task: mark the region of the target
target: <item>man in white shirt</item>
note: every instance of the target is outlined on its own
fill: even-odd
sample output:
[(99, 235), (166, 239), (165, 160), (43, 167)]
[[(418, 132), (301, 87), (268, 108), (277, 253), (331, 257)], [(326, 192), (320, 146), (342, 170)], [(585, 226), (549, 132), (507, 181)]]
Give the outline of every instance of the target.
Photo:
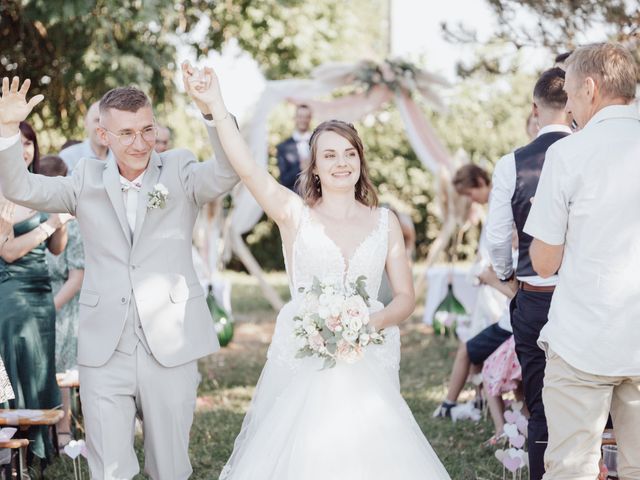
[(280, 174), (279, 180), (282, 185), (293, 191), (296, 191), (296, 183), (300, 174), (308, 164), (310, 157), (310, 151), (309, 142), (311, 134), (310, 129), (310, 125), (312, 117), (312, 113), (309, 106), (303, 104), (297, 106), (294, 120), (295, 122), (295, 129), (292, 136), (277, 145), (277, 161)]
[(109, 149), (100, 139), (97, 129), (99, 126), (99, 102), (96, 102), (91, 105), (86, 114), (84, 120), (84, 127), (87, 137), (82, 142), (64, 149), (60, 151), (59, 156), (66, 162), (68, 169), (68, 175), (71, 175), (81, 158), (94, 158), (100, 160), (105, 160), (113, 158), (113, 155)]
[[(557, 279), (555, 275), (547, 279), (540, 278), (533, 270), (529, 254), (529, 248), (532, 238), (523, 231), (545, 158), (548, 147), (571, 133), (564, 109), (567, 97), (564, 91), (564, 71), (557, 67), (544, 71), (536, 83), (533, 93), (533, 115), (539, 128), (536, 138), (530, 143), (501, 158), (494, 169), (487, 227), (487, 242), (492, 264), (497, 275), (502, 281), (508, 282), (515, 277), (519, 286), (511, 307), (511, 319), (517, 355), (521, 365), (525, 400), (530, 414), (528, 429), (528, 449), (531, 480), (540, 480), (544, 473), (544, 452), (548, 435), (542, 396), (545, 361), (544, 353), (537, 344), (540, 331), (546, 322), (550, 304)], [(514, 221), (518, 232), (518, 262), (514, 271), (512, 257), (512, 230)]]
[(618, 478), (640, 479), (640, 270), (640, 128), (640, 114), (631, 104), (635, 96), (637, 72), (633, 57), (624, 47), (614, 44), (597, 44), (579, 48), (568, 58), (565, 87), (568, 97), (566, 108), (581, 129), (576, 133), (556, 143), (549, 149), (529, 217), (524, 230), (534, 238), (530, 252), (535, 271), (546, 279), (558, 272), (558, 279), (549, 314), (549, 320), (540, 334), (539, 344), (547, 353), (543, 398), (549, 426), (549, 441), (545, 457), (546, 479), (593, 480), (598, 474), (601, 437), (610, 410), (618, 443)]

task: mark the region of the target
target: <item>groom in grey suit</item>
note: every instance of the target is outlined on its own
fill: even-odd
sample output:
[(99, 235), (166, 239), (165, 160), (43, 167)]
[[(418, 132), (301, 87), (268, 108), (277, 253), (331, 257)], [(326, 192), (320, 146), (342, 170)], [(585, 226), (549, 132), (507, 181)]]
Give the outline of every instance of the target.
[(47, 212), (67, 212), (77, 217), (84, 243), (86, 262), (84, 281), (79, 301), (78, 357), (82, 403), (86, 429), (91, 477), (95, 480), (130, 479), (140, 471), (133, 445), (136, 413), (144, 419), (145, 472), (154, 480), (179, 480), (188, 478), (192, 471), (188, 454), (189, 433), (193, 417), (198, 382), (197, 359), (215, 352), (219, 347), (206, 302), (192, 263), (192, 231), (199, 207), (230, 190), (239, 180), (222, 153), (214, 128), (209, 128), (209, 135), (217, 155), (215, 160), (199, 163), (190, 151), (178, 148), (158, 155), (154, 150), (157, 130), (150, 101), (143, 92), (131, 87), (111, 89), (100, 101), (100, 137), (114, 154), (115, 160), (82, 159), (71, 177), (46, 177), (28, 173), (22, 157), (17, 125), (43, 97), (37, 96), (27, 102), (28, 79), (20, 88), (18, 78), (11, 83), (4, 78), (0, 103), (0, 189), (7, 198), (19, 204)]

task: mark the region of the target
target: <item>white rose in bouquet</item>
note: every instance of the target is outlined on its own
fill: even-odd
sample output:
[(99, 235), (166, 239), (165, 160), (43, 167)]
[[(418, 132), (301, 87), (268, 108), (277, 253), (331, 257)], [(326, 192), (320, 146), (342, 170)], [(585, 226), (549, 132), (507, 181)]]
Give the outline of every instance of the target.
[(359, 336), (359, 332), (356, 330), (349, 329), (342, 332), (342, 338), (351, 344), (355, 344)]
[(354, 330), (358, 330), (369, 323), (369, 310), (367, 305), (362, 297), (358, 295), (352, 295), (345, 300), (342, 311), (345, 321), (346, 326)]

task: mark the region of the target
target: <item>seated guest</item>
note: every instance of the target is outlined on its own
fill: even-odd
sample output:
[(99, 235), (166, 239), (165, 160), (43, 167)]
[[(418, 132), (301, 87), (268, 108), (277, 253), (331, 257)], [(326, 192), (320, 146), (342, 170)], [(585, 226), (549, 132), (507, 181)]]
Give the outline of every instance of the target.
[[(56, 312), (56, 372), (64, 372), (77, 366), (77, 336), (79, 309), (78, 299), (84, 276), (84, 253), (78, 225), (74, 219), (67, 223), (68, 242), (64, 251), (57, 256), (47, 251), (47, 261), (49, 268)], [(65, 163), (60, 157), (51, 155), (40, 158), (40, 174), (48, 176), (66, 176), (68, 171)], [(59, 444), (64, 445), (70, 441), (70, 394), (69, 389), (62, 389), (63, 408), (66, 415), (58, 425)]]
[[(502, 315), (498, 322), (487, 327), (467, 342), (460, 342), (452, 370), (447, 393), (445, 399), (432, 415), (435, 417), (451, 417), (451, 409), (457, 405), (457, 400), (470, 374), (477, 374), (481, 372), (483, 362), (512, 335), (509, 312), (505, 301)], [(513, 296), (513, 291), (508, 289), (508, 286), (501, 284), (492, 270), (489, 268), (479, 276), (482, 282), (502, 292), (508, 298)]]
[[(56, 255), (64, 250), (67, 240), (65, 224), (71, 217), (67, 215), (49, 215), (18, 206), (0, 198), (3, 205), (0, 209), (3, 214), (1, 231), (10, 226), (8, 239), (0, 245), (0, 343), (0, 352), (15, 393), (15, 399), (3, 403), (4, 408), (48, 409), (60, 406), (60, 397), (55, 376), (55, 311), (45, 253), (46, 248)], [(20, 122), (20, 129), (24, 160), (34, 173), (39, 173), (39, 154), (36, 134), (28, 123)], [(32, 454), (40, 458), (47, 458), (53, 451), (47, 433), (47, 426), (29, 429), (29, 448)]]
[(523, 400), (521, 385), (522, 376), (521, 369), (515, 350), (513, 334), (485, 360), (482, 370), (482, 377), (483, 389), (488, 400), (488, 407), (494, 424), (495, 432), (485, 445), (496, 445), (500, 440), (505, 439), (504, 430), (505, 419), (504, 418), (505, 404), (502, 397), (503, 393), (514, 392), (517, 400)]

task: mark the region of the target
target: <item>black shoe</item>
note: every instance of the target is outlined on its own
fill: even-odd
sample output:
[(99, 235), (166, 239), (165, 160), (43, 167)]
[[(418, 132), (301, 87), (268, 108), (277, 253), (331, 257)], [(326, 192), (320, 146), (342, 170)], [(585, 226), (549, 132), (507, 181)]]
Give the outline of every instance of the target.
[(441, 405), (437, 407), (432, 416), (434, 418), (451, 418), (451, 409), (457, 405), (454, 401), (453, 403), (447, 401), (443, 401)]

